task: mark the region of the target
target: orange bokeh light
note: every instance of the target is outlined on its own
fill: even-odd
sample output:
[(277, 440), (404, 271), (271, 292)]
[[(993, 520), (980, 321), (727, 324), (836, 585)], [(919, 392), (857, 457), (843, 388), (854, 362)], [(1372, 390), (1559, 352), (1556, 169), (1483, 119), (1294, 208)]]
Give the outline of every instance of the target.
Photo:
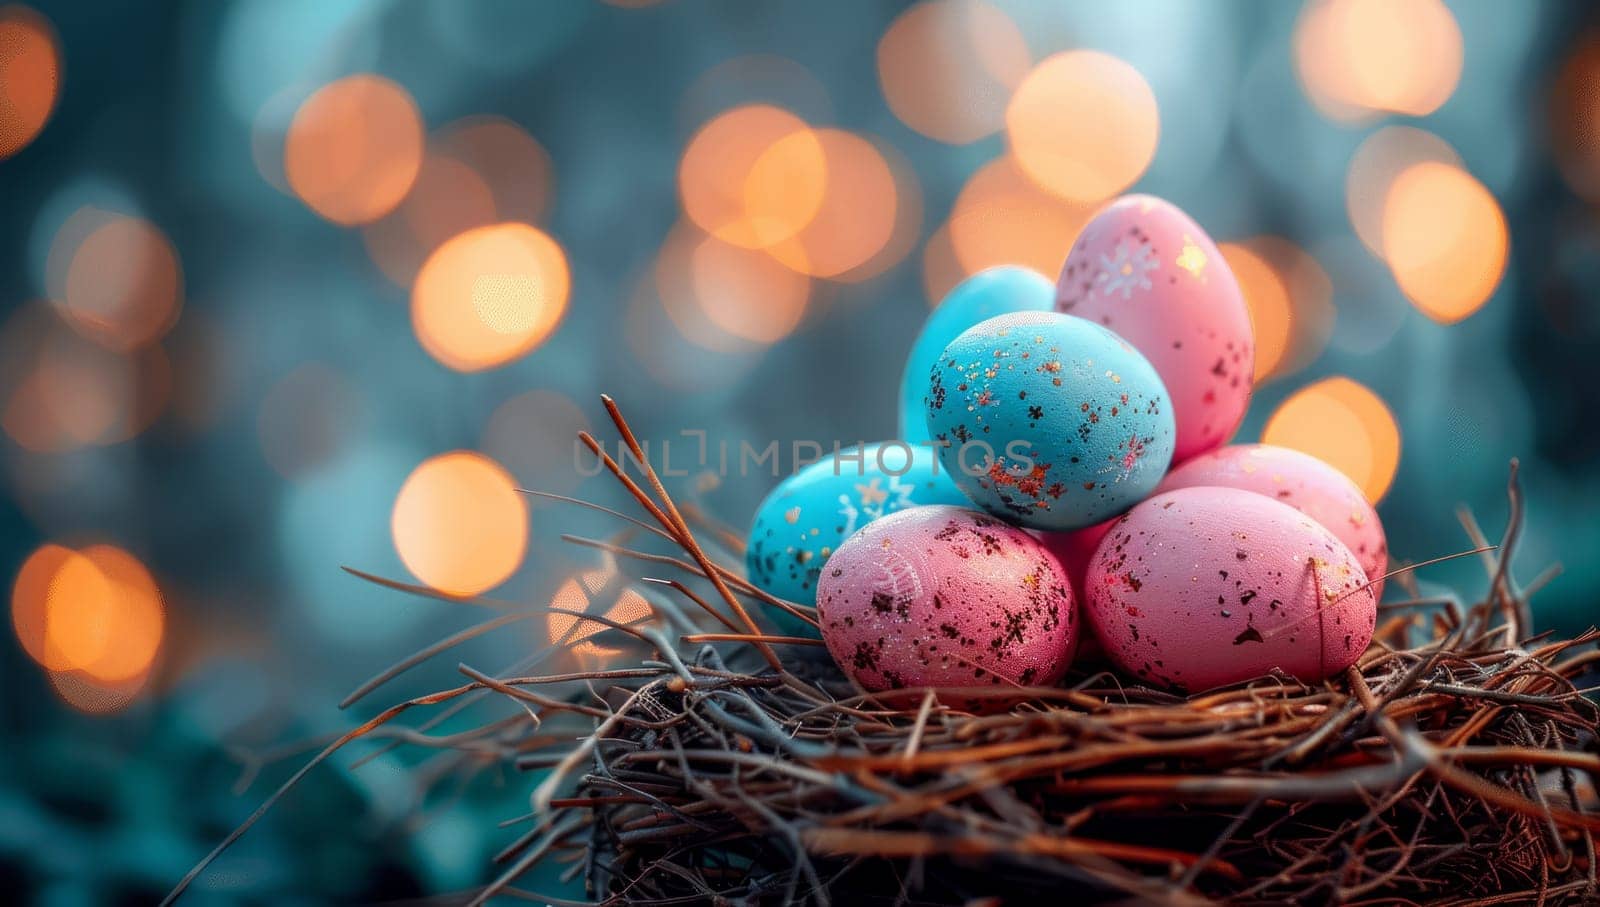
[(1331, 280), (1316, 258), (1282, 237), (1262, 236), (1218, 245), (1239, 282), (1250, 314), (1256, 343), (1255, 380), (1259, 382), (1303, 368), (1319, 355), (1332, 331), (1334, 316)]
[(471, 228), (493, 223), (498, 219), (493, 196), (485, 181), (469, 166), (454, 158), (439, 154), (429, 154), (425, 159), (410, 192), (393, 212), (363, 228), (363, 238), (370, 256), (386, 277), (398, 286), (409, 287), (428, 256), (448, 239)]
[(794, 133), (771, 146), (752, 169), (752, 180), (764, 180), (774, 158), (780, 171), (805, 170), (815, 147), (821, 146), (825, 176), (825, 192), (812, 217), (793, 235), (770, 246), (769, 253), (796, 272), (819, 277), (835, 277), (864, 266), (889, 245), (896, 229), (898, 204), (896, 178), (882, 154), (868, 140), (836, 128)]
[(63, 226), (52, 244), (52, 253), (67, 261), (58, 306), (66, 322), (81, 334), (109, 348), (124, 351), (142, 347), (165, 335), (177, 322), (182, 304), (182, 276), (176, 252), (161, 229), (143, 219), (86, 209)]
[(475, 452), (455, 451), (427, 459), (413, 471), (397, 494), (390, 522), (396, 548), (403, 563), (420, 581), (449, 595), (473, 596), (503, 583), (523, 561), (528, 535), (527, 507), (511, 475), (495, 461)]
[(58, 99), (61, 61), (57, 38), (49, 22), (32, 9), (18, 5), (0, 7), (0, 160), (11, 157), (34, 140), (48, 121)]
[(922, 272), (923, 285), (928, 305), (933, 308), (967, 275), (957, 258), (951, 237), (949, 224), (943, 224), (933, 231), (923, 249)]
[(539, 142), (512, 121), (496, 116), (472, 116), (450, 123), (438, 132), (435, 143), (438, 154), (466, 165), (482, 182), (491, 196), (496, 220), (538, 224), (549, 214), (553, 193), (553, 165), (547, 152)]
[(968, 144), (992, 134), (1004, 125), (1006, 102), (1027, 72), (1032, 57), (1018, 27), (1004, 12), (981, 0), (931, 0), (913, 6), (896, 18), (877, 46), (877, 65), (880, 82), (887, 104), (897, 117), (919, 133), (950, 144)]
[(1125, 61), (1099, 51), (1071, 50), (1048, 57), (1035, 67), (1017, 88), (1004, 114), (1010, 150), (1023, 173), (1045, 190), (1063, 198), (1084, 203), (1098, 202), (1117, 194), (1140, 178), (1155, 154), (1159, 133), (1159, 116), (1155, 95), (1141, 73)]
[(1303, 8), (1293, 38), (1296, 69), (1310, 99), (1327, 117), (1351, 122), (1385, 112), (1424, 117), (1438, 109), (1452, 94), (1460, 78), (1463, 58), (1462, 36), (1453, 15), (1441, 0), (1314, 0)]
[[(648, 618), (653, 613), (648, 601), (636, 591), (625, 586), (626, 580), (610, 570), (592, 570), (581, 572), (569, 578), (557, 591), (551, 601), (551, 607), (575, 612), (596, 614), (622, 624), (631, 624)], [(591, 638), (611, 628), (597, 621), (583, 620), (570, 614), (550, 613), (547, 628), (549, 642), (590, 658), (605, 658), (620, 655), (621, 650), (595, 643)]]
[(316, 91), (299, 107), (286, 134), (284, 164), (286, 178), (293, 191), (308, 207), (335, 224), (350, 225), (369, 223), (391, 212), (407, 195), (420, 170), (424, 152), (424, 136), (420, 112), (410, 95), (398, 85), (379, 76), (363, 74), (342, 78)]
[(23, 564), (12, 588), (12, 623), (23, 649), (42, 666), (53, 672), (80, 672), (93, 681), (111, 684), (142, 683), (160, 649), (165, 629), (164, 605), (158, 586), (142, 563), (123, 549), (105, 544), (93, 544), (78, 551), (50, 543), (37, 549)]
[(794, 114), (769, 105), (753, 104), (726, 111), (701, 128), (690, 141), (679, 164), (678, 182), (684, 213), (703, 230), (727, 243), (747, 248), (764, 248), (794, 236), (812, 220), (823, 202), (827, 179), (826, 161), (822, 145), (810, 128)]
[(1383, 223), (1384, 209), (1396, 177), (1415, 164), (1431, 161), (1459, 167), (1463, 165), (1454, 148), (1434, 134), (1409, 126), (1389, 126), (1378, 130), (1362, 142), (1350, 159), (1346, 179), (1346, 206), (1353, 227), (1359, 239), (1375, 256), (1383, 257)]
[(429, 354), (452, 369), (469, 372), (501, 366), (530, 352), (554, 331), (566, 310), (570, 289), (570, 275), (565, 254), (555, 240), (534, 227), (519, 223), (503, 223), (470, 229), (443, 243), (425, 262), (413, 284), (411, 313), (415, 332)]
[(1076, 237), (1095, 211), (1093, 204), (1069, 202), (1041, 190), (1025, 176), (1012, 157), (1000, 157), (974, 173), (958, 195), (949, 220), (949, 238), (964, 277), (995, 265), (1014, 264), (1026, 266), (1055, 279)]
[(802, 322), (812, 297), (812, 280), (763, 252), (731, 245), (698, 230), (693, 225), (681, 223), (668, 235), (658, 255), (654, 270), (654, 284), (664, 312), (683, 337), (701, 348), (724, 353), (747, 352), (786, 337)]
[(1574, 191), (1592, 201), (1600, 201), (1600, 30), (1585, 35), (1559, 70), (1553, 88), (1550, 110), (1550, 122), (1552, 130), (1552, 147), (1563, 176)]
[(1359, 486), (1369, 501), (1375, 504), (1385, 495), (1395, 476), (1400, 458), (1400, 434), (1396, 420), (1386, 404), (1371, 390), (1347, 377), (1332, 377), (1307, 386), (1286, 399), (1270, 417), (1262, 433), (1262, 442), (1307, 452), (1337, 468)]
[(1384, 256), (1402, 291), (1426, 316), (1447, 325), (1467, 318), (1486, 303), (1498, 285), (1506, 265), (1509, 241), (1507, 223), (1498, 203), (1489, 190), (1461, 168), (1437, 162), (1425, 162), (1406, 169), (1396, 179), (1384, 206), (1382, 235)]

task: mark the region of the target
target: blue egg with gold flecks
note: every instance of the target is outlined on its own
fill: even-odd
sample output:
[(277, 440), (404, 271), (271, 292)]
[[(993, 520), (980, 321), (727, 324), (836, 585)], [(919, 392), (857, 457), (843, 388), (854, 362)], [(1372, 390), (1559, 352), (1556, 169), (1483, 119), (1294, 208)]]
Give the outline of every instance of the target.
[(1151, 493), (1169, 468), (1175, 445), (1175, 425), (1167, 389), (1146, 357), (1112, 331), (1085, 319), (1054, 313), (1025, 312), (994, 317), (962, 333), (946, 348), (930, 372), (925, 401), (927, 427), (947, 472), (972, 501), (997, 516), (1030, 528), (1057, 531), (1088, 527), (1124, 512)]
[(1006, 265), (987, 269), (967, 278), (951, 290), (929, 316), (912, 347), (902, 378), (899, 415), (900, 437), (912, 443), (926, 443), (931, 439), (927, 432), (923, 409), (929, 371), (947, 345), (968, 328), (998, 315), (1024, 311), (1051, 311), (1054, 304), (1054, 288), (1045, 277), (1028, 268)]
[[(785, 479), (767, 496), (758, 509), (750, 531), (746, 553), (750, 581), (772, 595), (809, 606), (815, 603), (817, 581), (825, 561), (845, 539), (874, 519), (911, 507), (932, 504), (967, 504), (967, 500), (945, 472), (932, 448), (891, 440), (848, 449), (836, 456), (832, 451)], [(776, 621), (788, 632), (796, 631), (800, 622), (781, 615)]]

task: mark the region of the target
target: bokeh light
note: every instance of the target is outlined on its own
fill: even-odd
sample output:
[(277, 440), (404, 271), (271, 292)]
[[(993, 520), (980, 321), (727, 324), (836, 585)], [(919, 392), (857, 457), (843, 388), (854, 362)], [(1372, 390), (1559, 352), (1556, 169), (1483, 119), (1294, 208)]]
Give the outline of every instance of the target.
[(144, 219), (88, 209), (68, 220), (52, 246), (52, 257), (59, 255), (67, 262), (58, 305), (66, 323), (85, 336), (109, 348), (124, 351), (143, 346), (165, 335), (178, 320), (182, 301), (182, 276), (177, 254), (162, 230)]
[(1290, 373), (1308, 365), (1322, 351), (1332, 333), (1335, 314), (1330, 277), (1314, 257), (1284, 237), (1262, 236), (1218, 245), (1239, 282), (1250, 312), (1255, 341), (1255, 379), (1258, 383)]
[(165, 630), (165, 608), (159, 588), (145, 566), (125, 550), (108, 544), (94, 544), (78, 550), (50, 543), (35, 550), (23, 564), (12, 590), (12, 624), (24, 651), (51, 672), (80, 672), (93, 681), (109, 684), (138, 683), (149, 672), (160, 650)]
[(396, 285), (410, 287), (423, 263), (432, 252), (450, 238), (472, 228), (494, 223), (498, 220), (494, 198), (488, 186), (473, 168), (452, 157), (430, 153), (424, 160), (410, 192), (393, 212), (363, 228), (362, 234), (368, 253), (385, 276)]
[(7, 322), (0, 336), (0, 426), (21, 448), (36, 453), (59, 453), (84, 447), (111, 445), (133, 438), (150, 426), (165, 408), (172, 391), (172, 365), (159, 345), (125, 354), (105, 348), (66, 328), (43, 303), (21, 307)]
[(1385, 203), (1382, 230), (1384, 255), (1403, 293), (1427, 316), (1446, 325), (1467, 318), (1486, 303), (1498, 285), (1506, 265), (1509, 239), (1507, 225), (1499, 204), (1487, 188), (1461, 168), (1435, 162), (1424, 162), (1406, 169), (1396, 179)]
[(378, 76), (359, 74), (334, 81), (308, 97), (295, 114), (286, 136), (284, 162), (286, 178), (293, 191), (308, 207), (332, 222), (344, 225), (368, 224), (395, 209), (410, 190), (421, 167), (424, 151), (424, 136), (420, 113), (410, 95), (396, 83)]
[(967, 276), (955, 252), (949, 223), (938, 226), (929, 237), (924, 246), (922, 260), (922, 281), (927, 303), (931, 307), (937, 306), (948, 292)]
[(411, 473), (397, 495), (391, 517), (391, 528), (396, 549), (406, 568), (422, 582), (446, 594), (471, 597), (499, 585), (512, 575), (523, 560), (528, 536), (527, 508), (513, 478), (502, 466), (480, 453), (455, 451), (427, 459)]
[(768, 175), (771, 170), (808, 172), (815, 148), (821, 147), (826, 189), (814, 212), (793, 235), (772, 243), (767, 251), (796, 272), (819, 277), (834, 277), (864, 266), (887, 247), (895, 232), (898, 204), (896, 179), (883, 155), (867, 140), (843, 130), (823, 129), (793, 133), (769, 147), (752, 169), (750, 178), (763, 184), (780, 182), (781, 177)]
[(930, 0), (914, 5), (896, 18), (877, 46), (877, 66), (881, 88), (889, 107), (899, 119), (921, 134), (951, 144), (969, 144), (994, 133), (1004, 125), (1006, 103), (1032, 63), (1029, 50), (1017, 25), (1001, 10), (981, 0)]
[(808, 125), (790, 112), (769, 105), (759, 104), (737, 107), (711, 120), (694, 135), (686, 148), (677, 175), (684, 212), (699, 228), (723, 241), (746, 248), (764, 248), (793, 236), (810, 222), (822, 204), (827, 182), (827, 163), (822, 145)]
[(1370, 389), (1347, 377), (1337, 376), (1309, 385), (1287, 398), (1270, 416), (1263, 431), (1261, 442), (1306, 452), (1334, 466), (1356, 483), (1371, 503), (1380, 501), (1393, 481), (1400, 458), (1400, 434), (1395, 418), (1386, 404)]
[(1431, 161), (1459, 167), (1463, 165), (1455, 149), (1438, 136), (1424, 130), (1407, 126), (1388, 126), (1376, 131), (1362, 142), (1350, 159), (1346, 177), (1346, 206), (1352, 226), (1359, 239), (1375, 256), (1383, 257), (1383, 217), (1389, 194), (1397, 177), (1415, 164)]
[(758, 53), (741, 55), (724, 60), (699, 75), (684, 92), (678, 104), (678, 121), (684, 129), (691, 132), (726, 111), (751, 104), (767, 104), (792, 113), (806, 122), (829, 122), (835, 119), (834, 107), (826, 89), (810, 69), (793, 59), (773, 54)]
[(680, 223), (671, 231), (661, 247), (654, 267), (654, 285), (662, 307), (680, 335), (703, 349), (728, 353), (746, 352), (769, 345), (790, 334), (804, 319), (812, 296), (812, 280), (764, 252), (733, 245), (706, 234), (690, 224)]
[(570, 276), (565, 252), (550, 236), (531, 226), (519, 223), (503, 223), (470, 229), (445, 242), (424, 263), (413, 286), (411, 307), (413, 326), (419, 341), (431, 356), (452, 369), (468, 372), (497, 367), (529, 353), (554, 331), (565, 312), (570, 291)]
[(1296, 69), (1308, 96), (1325, 115), (1338, 120), (1353, 121), (1386, 112), (1422, 117), (1437, 110), (1452, 95), (1461, 76), (1463, 57), (1462, 34), (1453, 15), (1441, 0), (1313, 0), (1303, 8), (1293, 38)]
[(1562, 65), (1554, 82), (1550, 107), (1550, 123), (1553, 149), (1563, 177), (1573, 190), (1591, 201), (1600, 201), (1600, 32), (1592, 31), (1584, 35)]
[(1117, 194), (1140, 178), (1155, 154), (1159, 132), (1159, 117), (1155, 94), (1139, 71), (1123, 60), (1099, 51), (1071, 50), (1046, 58), (1027, 75), (1009, 102), (1005, 117), (1009, 149), (1023, 172), (1046, 191), (1076, 202), (1097, 202)]
[(1030, 267), (1054, 280), (1078, 234), (1096, 210), (1092, 203), (1071, 202), (1045, 192), (1028, 179), (1013, 158), (1004, 155), (976, 171), (963, 187), (952, 210), (949, 222), (949, 238), (963, 277), (995, 265), (1014, 264)]
[(33, 141), (48, 121), (58, 99), (61, 62), (58, 41), (49, 21), (30, 8), (18, 5), (0, 6), (0, 161), (11, 157)]
[[(552, 598), (551, 606), (566, 611), (595, 614), (623, 624), (630, 624), (651, 616), (651, 608), (643, 596), (629, 586), (626, 578), (610, 570), (591, 570), (580, 572), (566, 580)], [(582, 656), (593, 659), (603, 659), (620, 655), (622, 650), (594, 643), (591, 638), (610, 629), (608, 625), (595, 621), (586, 621), (572, 615), (552, 612), (548, 615), (547, 632), (550, 644), (565, 647)]]
[[(556, 391), (540, 389), (525, 392), (507, 400), (493, 411), (485, 427), (480, 445), (486, 454), (505, 466), (524, 487), (549, 493), (568, 494), (575, 491), (585, 476), (578, 470), (578, 433), (590, 430), (590, 425), (582, 409), (568, 397)], [(542, 499), (534, 497), (527, 500), (530, 507), (538, 507)]]
[(310, 362), (298, 366), (275, 383), (263, 399), (257, 417), (257, 429), (264, 457), (271, 467), (286, 478), (298, 478), (332, 459), (359, 430), (363, 406), (359, 393), (339, 372), (324, 363)]
[(492, 199), (496, 220), (539, 224), (549, 215), (554, 195), (554, 173), (549, 154), (539, 142), (512, 121), (499, 116), (473, 116), (452, 122), (438, 131), (434, 144), (438, 154), (466, 165), (486, 187)]

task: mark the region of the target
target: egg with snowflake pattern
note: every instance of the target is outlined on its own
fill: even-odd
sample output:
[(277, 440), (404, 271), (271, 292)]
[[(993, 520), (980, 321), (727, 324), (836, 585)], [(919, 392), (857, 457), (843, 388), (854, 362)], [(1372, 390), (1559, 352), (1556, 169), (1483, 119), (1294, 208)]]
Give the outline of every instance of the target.
[(1054, 288), (1048, 279), (1029, 268), (1007, 265), (986, 269), (965, 279), (949, 292), (926, 320), (914, 343), (902, 376), (900, 402), (900, 437), (914, 443), (929, 442), (922, 406), (930, 369), (946, 346), (965, 330), (991, 317), (1021, 311), (1050, 311), (1054, 303)]
[(1031, 529), (1062, 531), (1090, 526), (1122, 513), (1153, 490), (1169, 464), (1174, 444), (1174, 425), (1166, 389), (1154, 369), (1136, 349), (1111, 331), (1081, 318), (1050, 312), (1025, 312), (989, 319), (961, 334), (946, 349), (931, 371), (925, 405), (927, 426), (944, 467), (972, 501), (986, 511)]
[[(832, 451), (783, 480), (759, 505), (747, 539), (746, 562), (749, 579), (761, 589), (779, 598), (809, 606), (815, 602), (817, 580), (824, 562), (845, 539), (876, 518), (908, 508), (930, 504), (965, 504), (965, 498), (943, 470), (931, 447), (888, 441), (852, 448), (835, 455)], [(785, 615), (774, 618), (785, 632), (800, 632), (802, 623)]]
[(1249, 313), (1237, 280), (1209, 236), (1187, 214), (1167, 201), (1146, 194), (1117, 198), (1093, 216), (1074, 243), (1058, 280), (1055, 309), (1108, 327), (1139, 349), (1160, 374), (1170, 394), (1177, 435), (1172, 463), (1177, 464), (1227, 443), (1242, 421), (1251, 396), (1254, 367), (1254, 341)]

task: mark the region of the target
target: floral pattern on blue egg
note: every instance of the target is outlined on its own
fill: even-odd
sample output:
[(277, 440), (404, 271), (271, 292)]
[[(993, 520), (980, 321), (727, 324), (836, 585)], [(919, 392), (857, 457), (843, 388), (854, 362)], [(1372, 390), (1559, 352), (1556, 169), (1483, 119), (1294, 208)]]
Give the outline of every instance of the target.
[(953, 341), (931, 371), (925, 406), (927, 425), (946, 470), (972, 501), (993, 514), (1030, 528), (1060, 532), (1089, 526), (1120, 514), (1151, 493), (1166, 471), (1174, 450), (1175, 428), (1167, 390), (1153, 367), (1136, 349), (1112, 332), (1087, 320), (1062, 314), (1027, 312), (995, 317), (968, 330)]
[[(755, 585), (774, 596), (805, 605), (814, 605), (818, 577), (826, 560), (846, 538), (877, 518), (918, 505), (968, 503), (945, 470), (931, 447), (888, 440), (852, 448), (837, 456), (831, 452), (785, 479), (761, 502), (750, 530), (746, 552), (748, 576)], [(776, 617), (787, 632), (799, 631), (799, 621)]]
[(1021, 311), (1052, 311), (1055, 300), (1055, 287), (1046, 278), (1029, 268), (1007, 265), (986, 269), (965, 279), (950, 291), (928, 317), (914, 343), (902, 376), (899, 415), (900, 437), (912, 443), (928, 443), (931, 439), (926, 428), (923, 407), (929, 371), (948, 344), (967, 329), (992, 317)]

